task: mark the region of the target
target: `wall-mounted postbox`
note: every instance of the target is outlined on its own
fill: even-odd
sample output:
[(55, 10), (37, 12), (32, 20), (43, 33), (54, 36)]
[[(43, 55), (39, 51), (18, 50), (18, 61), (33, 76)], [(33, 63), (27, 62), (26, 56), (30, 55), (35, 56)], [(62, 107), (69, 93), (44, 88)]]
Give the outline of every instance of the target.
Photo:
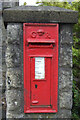
[(58, 98), (58, 24), (40, 23), (24, 23), (23, 27), (24, 33), (24, 41), (23, 45), (24, 53), (24, 112), (27, 113), (55, 113), (57, 112)]

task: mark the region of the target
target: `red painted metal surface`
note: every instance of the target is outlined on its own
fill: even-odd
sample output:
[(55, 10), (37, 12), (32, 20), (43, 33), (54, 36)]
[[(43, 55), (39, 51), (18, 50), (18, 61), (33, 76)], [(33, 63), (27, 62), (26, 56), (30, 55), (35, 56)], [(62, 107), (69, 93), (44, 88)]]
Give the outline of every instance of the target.
[[(24, 54), (24, 92), (24, 112), (27, 113), (56, 113), (58, 109), (58, 24), (40, 23), (25, 23), (23, 24), (24, 36), (23, 46)], [(39, 72), (40, 70), (40, 74)]]

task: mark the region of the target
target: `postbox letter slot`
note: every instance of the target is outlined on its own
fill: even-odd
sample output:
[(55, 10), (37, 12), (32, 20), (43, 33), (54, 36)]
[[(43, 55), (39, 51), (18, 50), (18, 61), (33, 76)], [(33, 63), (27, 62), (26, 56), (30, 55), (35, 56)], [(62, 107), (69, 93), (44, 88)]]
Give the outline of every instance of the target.
[(32, 43), (28, 44), (30, 46), (28, 47), (35, 48), (39, 48), (37, 47), (42, 48), (48, 47), (49, 48), (54, 48), (52, 47), (56, 44), (48, 43)]
[(55, 43), (55, 39), (28, 39), (28, 41), (27, 39), (28, 43), (40, 43), (38, 44), (42, 43), (46, 44), (47, 43), (54, 44)]
[(33, 105), (34, 104), (38, 103), (38, 101), (32, 101)]

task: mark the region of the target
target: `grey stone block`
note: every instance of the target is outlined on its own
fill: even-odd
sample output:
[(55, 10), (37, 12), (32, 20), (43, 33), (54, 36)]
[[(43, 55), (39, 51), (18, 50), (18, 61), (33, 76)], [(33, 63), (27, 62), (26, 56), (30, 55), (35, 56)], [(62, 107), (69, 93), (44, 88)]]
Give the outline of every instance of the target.
[[(22, 119), (27, 120), (24, 116), (24, 114), (19, 113), (21, 114), (15, 114), (14, 112), (14, 114), (10, 112), (7, 112), (6, 115), (6, 117), (7, 115), (6, 120), (13, 120), (17, 119), (18, 120)], [(29, 118), (27, 119), (29, 120)]]
[(15, 46), (11, 45), (8, 45), (6, 51), (6, 64), (8, 68), (20, 67), (21, 61), (21, 50), (19, 45), (13, 45)]
[(7, 42), (6, 40), (7, 44), (11, 43), (12, 44), (19, 44), (19, 46), (21, 42), (21, 38), (20, 38), (22, 34), (22, 25), (20, 24), (9, 24), (7, 27)]
[(68, 90), (72, 89), (72, 84), (73, 80), (72, 82), (73, 77), (72, 74), (72, 70), (68, 68), (69, 69), (64, 68), (60, 68), (59, 71), (59, 90), (67, 91), (68, 93)]
[(72, 90), (70, 90), (67, 92), (60, 91), (59, 94), (59, 104), (60, 108), (67, 109), (71, 109), (72, 107)]
[[(23, 91), (21, 90), (15, 89), (11, 89), (13, 90), (7, 90), (6, 93), (7, 109), (7, 114), (11, 113), (11, 114), (15, 115), (14, 114), (16, 115), (17, 113), (19, 115), (24, 112), (23, 110), (24, 104)], [(17, 116), (12, 117), (14, 118)], [(11, 118), (8, 116), (7, 116), (7, 117)]]
[(9, 68), (11, 69), (7, 69), (6, 78), (7, 78), (6, 81), (6, 85), (7, 89), (16, 88), (21, 88), (19, 87), (23, 88), (22, 84), (23, 85), (22, 75), (21, 70), (21, 68)]
[[(59, 109), (59, 111), (57, 117), (59, 120), (60, 118), (64, 119), (67, 118), (65, 119), (71, 120), (71, 111), (67, 109)], [(56, 114), (52, 117), (55, 118), (56, 118)]]
[(64, 66), (69, 67), (67, 66), (72, 67), (72, 49), (71, 45), (60, 45), (60, 49), (59, 54), (60, 52), (59, 57), (59, 66)]
[(10, 68), (14, 67), (12, 68), (16, 67), (19, 67), (21, 63), (21, 41), (22, 29), (22, 25), (20, 24), (16, 24), (12, 23), (14, 24), (9, 24), (7, 27), (7, 39), (6, 44), (7, 42), (6, 56), (6, 63), (7, 67), (12, 67)]
[[(39, 119), (39, 120), (44, 118), (44, 120), (48, 119), (52, 120), (50, 119), (57, 119), (55, 120), (63, 118), (64, 120), (65, 118), (69, 120), (71, 117), (71, 111), (67, 109), (59, 109), (59, 111), (58, 112), (54, 114), (50, 113), (51, 114), (48, 113), (44, 114), (46, 113), (41, 114), (43, 113), (37, 114), (39, 113), (33, 114), (25, 114), (24, 113), (23, 118), (27, 118), (27, 119), (31, 118), (35, 119), (35, 118)], [(19, 116), (18, 115), (18, 117), (19, 117)]]
[(69, 45), (73, 43), (73, 41), (72, 36), (73, 38), (72, 32), (73, 24), (61, 24), (60, 27), (60, 44), (69, 44)]
[(21, 6), (13, 8), (7, 9), (6, 8), (3, 12), (3, 17), (6, 23), (7, 22), (45, 22), (43, 23), (47, 22), (54, 23), (54, 22), (61, 23), (76, 23), (78, 19), (78, 12), (76, 11), (74, 11), (62, 8), (50, 6), (22, 6), (20, 7)]

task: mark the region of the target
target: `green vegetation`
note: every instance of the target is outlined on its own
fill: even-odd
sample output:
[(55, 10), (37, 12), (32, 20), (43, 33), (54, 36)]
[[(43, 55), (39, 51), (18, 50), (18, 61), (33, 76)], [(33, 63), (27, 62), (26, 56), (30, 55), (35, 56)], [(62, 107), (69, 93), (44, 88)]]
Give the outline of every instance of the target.
[(73, 85), (73, 104), (72, 115), (73, 119), (80, 119), (80, 0), (77, 2), (73, 2), (69, 4), (67, 1), (61, 2), (58, 1), (60, 0), (56, 0), (56, 2), (54, 1), (53, 3), (53, 0), (49, 0), (49, 2), (46, 0), (42, 0), (41, 2), (37, 2), (37, 4), (39, 4), (41, 6), (55, 6), (68, 9), (75, 10), (79, 12), (79, 16), (78, 23), (74, 25), (73, 32), (73, 48), (72, 46), (73, 54), (73, 74), (74, 78)]
[(24, 6), (28, 5), (26, 4), (28, 3), (24, 2)]

